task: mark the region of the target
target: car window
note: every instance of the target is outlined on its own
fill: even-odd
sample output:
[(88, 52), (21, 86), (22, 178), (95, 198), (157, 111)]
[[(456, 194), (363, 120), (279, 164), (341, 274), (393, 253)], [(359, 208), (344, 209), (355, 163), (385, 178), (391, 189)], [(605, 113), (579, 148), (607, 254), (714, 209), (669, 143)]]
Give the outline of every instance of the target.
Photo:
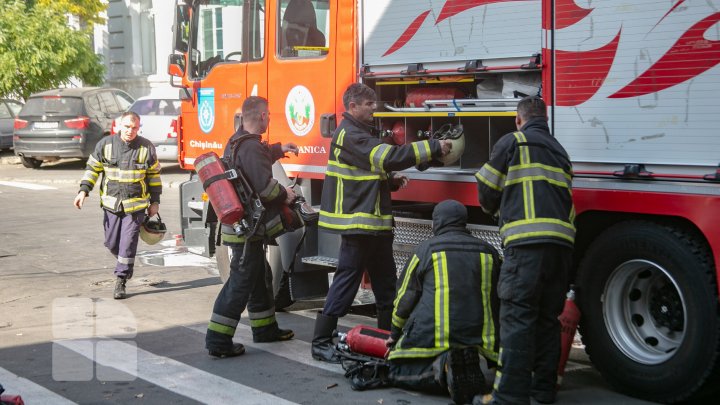
[(86, 98), (87, 102), (87, 107), (94, 112), (101, 112), (101, 107), (100, 102), (96, 94), (92, 94)]
[(10, 111), (5, 104), (0, 101), (0, 119), (6, 119), (13, 118), (13, 117), (10, 112)]
[(118, 106), (114, 96), (110, 91), (106, 91), (98, 94), (102, 106), (102, 110), (108, 113), (120, 113), (121, 111)]
[(133, 99), (128, 95), (124, 93), (120, 92), (116, 92), (114, 93), (117, 99), (117, 102), (122, 112), (123, 111), (127, 111), (130, 106), (132, 105), (133, 101)]
[(6, 103), (10, 110), (13, 116), (17, 116), (21, 110), (23, 106), (23, 104), (19, 102), (10, 100), (9, 99)]
[(82, 99), (75, 97), (46, 96), (30, 98), (25, 104), (20, 113), (21, 116), (27, 116), (46, 115), (50, 116), (61, 115), (78, 115), (82, 114), (83, 108), (83, 103)]

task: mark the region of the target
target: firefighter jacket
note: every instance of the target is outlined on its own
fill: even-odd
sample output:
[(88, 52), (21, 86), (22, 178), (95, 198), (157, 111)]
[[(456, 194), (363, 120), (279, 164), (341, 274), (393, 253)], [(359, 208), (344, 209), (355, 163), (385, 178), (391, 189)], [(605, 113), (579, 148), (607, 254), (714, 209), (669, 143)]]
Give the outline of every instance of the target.
[[(265, 208), (265, 212), (262, 221), (255, 234), (249, 240), (272, 239), (285, 231), (281, 213), (288, 195), (285, 189), (272, 175), (272, 165), (278, 159), (284, 156), (280, 142), (269, 146), (262, 141), (261, 135), (251, 134), (241, 129), (230, 138), (224, 153), (224, 157), (233, 163), (234, 168), (241, 171), (252, 188), (258, 195)], [(222, 224), (222, 239), (225, 244), (244, 244), (247, 238), (243, 235), (237, 236), (229, 224)]]
[(504, 247), (540, 243), (554, 243), (573, 247), (575, 235), (574, 217), (575, 213), (572, 197), (572, 168), (568, 155), (564, 149), (550, 133), (546, 118), (532, 118), (519, 131), (506, 135), (499, 140), (494, 147), (489, 160), (475, 176), (478, 182), (480, 203), (484, 211), (493, 214), (499, 211), (500, 233)]
[(390, 192), (394, 191), (391, 184), (392, 172), (401, 170), (427, 162), (441, 154), (441, 146), (438, 140), (427, 140), (399, 146), (382, 143), (377, 135), (377, 131), (371, 126), (360, 122), (346, 112), (343, 120), (333, 135), (323, 186), (319, 225), (329, 231), (344, 234), (374, 234), (391, 232), (393, 224), (391, 198)]
[(154, 145), (145, 138), (138, 136), (129, 143), (124, 142), (118, 135), (104, 137), (97, 144), (93, 152), (88, 159), (85, 173), (81, 181), (80, 190), (88, 194), (94, 187), (100, 175), (104, 174), (100, 186), (101, 206), (112, 213), (131, 213), (146, 209), (152, 203), (159, 203), (162, 190), (162, 183), (160, 177), (161, 169), (157, 157)]
[(392, 317), (391, 335), (396, 342), (388, 357), (389, 360), (436, 357), (451, 348), (461, 346), (475, 346), (488, 360), (497, 361), (499, 346), (499, 301), (496, 289), (500, 267), (500, 259), (496, 249), (486, 242), (473, 236), (466, 228), (467, 213), (465, 207), (457, 201), (447, 200), (437, 206), (433, 215), (433, 237), (420, 244), (415, 253), (406, 264), (399, 279)]

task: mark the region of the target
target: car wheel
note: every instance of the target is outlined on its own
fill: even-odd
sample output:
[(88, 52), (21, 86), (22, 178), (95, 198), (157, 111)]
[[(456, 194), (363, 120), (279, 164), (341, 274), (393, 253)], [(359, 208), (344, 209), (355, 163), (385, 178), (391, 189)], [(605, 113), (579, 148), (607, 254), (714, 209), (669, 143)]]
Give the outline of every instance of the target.
[(19, 156), (21, 162), (24, 167), (29, 168), (36, 169), (40, 167), (42, 163), (42, 160), (39, 160), (31, 157)]
[(604, 231), (591, 245), (580, 264), (578, 278), (578, 298), (582, 315), (580, 332), (590, 358), (602, 375), (616, 388), (630, 395), (661, 402), (682, 401), (701, 393), (701, 387), (709, 388), (714, 384), (706, 384), (718, 369), (718, 344), (720, 340), (720, 317), (717, 310), (718, 297), (711, 257), (707, 247), (693, 234), (651, 222), (633, 221), (618, 224)]

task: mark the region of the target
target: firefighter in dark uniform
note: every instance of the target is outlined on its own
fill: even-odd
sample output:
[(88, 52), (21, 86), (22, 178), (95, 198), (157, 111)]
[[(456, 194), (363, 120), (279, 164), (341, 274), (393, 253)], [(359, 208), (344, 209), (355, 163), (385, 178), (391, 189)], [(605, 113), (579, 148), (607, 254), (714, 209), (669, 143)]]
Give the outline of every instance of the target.
[(114, 273), (117, 278), (114, 291), (114, 299), (126, 299), (126, 281), (132, 277), (140, 229), (147, 215), (151, 217), (158, 213), (162, 186), (160, 175), (161, 170), (154, 146), (149, 140), (137, 135), (140, 125), (140, 118), (135, 112), (125, 112), (120, 119), (120, 132), (118, 136), (109, 136), (101, 139), (88, 159), (86, 169), (80, 184), (80, 190), (74, 200), (74, 204), (79, 210), (83, 205), (85, 200), (94, 187), (101, 173), (103, 174), (100, 189), (101, 203), (105, 236), (104, 244), (117, 259)]
[(408, 260), (398, 282), (389, 343), (392, 348), (388, 356), (390, 369), (389, 379), (394, 386), (410, 389), (436, 392), (448, 390), (454, 403), (470, 403), (476, 394), (486, 392), (485, 380), (480, 365), (479, 353), (483, 355), (491, 366), (498, 360), (499, 340), (498, 321), (499, 301), (495, 291), (500, 267), (500, 255), (490, 244), (472, 235), (466, 227), (468, 211), (459, 201), (445, 200), (437, 205), (433, 212), (433, 237), (419, 245), (414, 255)]
[(391, 321), (392, 301), (395, 295), (396, 270), (392, 250), (392, 232), (393, 222), (390, 192), (406, 184), (407, 177), (392, 172), (428, 162), (449, 152), (451, 148), (451, 142), (446, 140), (427, 140), (406, 145), (389, 145), (381, 142), (373, 125), (373, 113), (376, 107), (376, 93), (366, 85), (355, 83), (348, 87), (343, 96), (343, 103), (347, 111), (343, 115), (343, 120), (333, 135), (322, 193), (319, 226), (326, 230), (341, 235), (341, 243), (337, 268), (322, 311), (317, 315), (311, 353), (316, 360), (338, 362), (333, 350), (332, 334), (337, 325), (338, 317), (344, 316), (350, 308), (357, 292), (364, 271), (368, 270), (376, 302), (378, 327), (389, 330)]
[(282, 208), (294, 200), (295, 194), (290, 187), (284, 187), (272, 177), (272, 163), (289, 152), (297, 153), (297, 146), (293, 143), (268, 145), (262, 142), (261, 134), (266, 131), (269, 123), (268, 101), (262, 97), (250, 96), (244, 102), (242, 108), (243, 125), (229, 140), (225, 153), (233, 163), (233, 167), (242, 172), (252, 188), (257, 192), (266, 210), (257, 232), (248, 239), (244, 236), (237, 236), (230, 224), (221, 224), (223, 244), (231, 247), (233, 254), (230, 265), (230, 275), (216, 299), (206, 335), (206, 347), (212, 357), (233, 357), (245, 353), (244, 345), (232, 341), (242, 312), (247, 308), (254, 342), (269, 342), (289, 340), (294, 336), (293, 331), (279, 328), (275, 315), (271, 273), (266, 260), (265, 249), (266, 243), (285, 231), (281, 216)]
[(516, 122), (518, 131), (504, 136), (494, 146), (490, 159), (476, 175), (479, 189), (479, 199), (484, 211), (494, 214), (499, 212), (499, 225), (504, 247), (504, 260), (499, 277), (498, 294), (501, 301), (500, 314), (500, 330), (501, 352), (493, 396), (483, 400), (501, 404), (529, 404), (531, 396), (540, 403), (554, 403), (556, 396), (556, 381), (560, 350), (560, 326), (558, 317), (562, 311), (571, 266), (575, 232), (574, 220), (575, 212), (572, 200), (572, 167), (567, 153), (549, 131), (545, 102), (540, 97), (526, 97), (518, 103)]

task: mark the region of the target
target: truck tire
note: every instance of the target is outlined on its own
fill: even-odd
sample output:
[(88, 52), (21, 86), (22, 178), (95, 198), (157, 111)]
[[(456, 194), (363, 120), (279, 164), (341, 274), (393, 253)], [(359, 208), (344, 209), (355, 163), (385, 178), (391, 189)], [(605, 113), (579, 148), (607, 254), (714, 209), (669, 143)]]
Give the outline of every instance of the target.
[(42, 160), (40, 160), (30, 157), (23, 156), (19, 156), (21, 162), (24, 167), (29, 168), (36, 169), (40, 167), (42, 163)]
[(707, 394), (700, 389), (713, 390), (717, 384), (705, 384), (711, 377), (716, 378), (720, 337), (717, 286), (709, 249), (695, 237), (678, 229), (644, 221), (629, 221), (614, 225), (598, 236), (584, 256), (578, 270), (578, 299), (582, 313), (580, 331), (586, 350), (597, 369), (616, 389), (629, 395), (659, 402), (675, 402)]

